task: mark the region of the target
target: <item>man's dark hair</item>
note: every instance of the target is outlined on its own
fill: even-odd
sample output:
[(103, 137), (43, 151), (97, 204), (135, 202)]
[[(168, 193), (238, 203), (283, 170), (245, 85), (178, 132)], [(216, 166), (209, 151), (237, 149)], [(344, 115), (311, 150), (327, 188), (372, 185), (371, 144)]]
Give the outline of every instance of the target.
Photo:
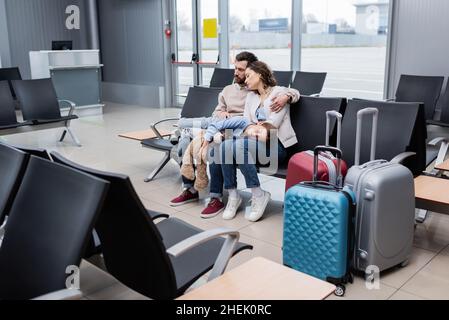
[(258, 61), (258, 59), (254, 54), (250, 52), (245, 51), (240, 53), (236, 56), (235, 60), (239, 62), (246, 61), (250, 64)]

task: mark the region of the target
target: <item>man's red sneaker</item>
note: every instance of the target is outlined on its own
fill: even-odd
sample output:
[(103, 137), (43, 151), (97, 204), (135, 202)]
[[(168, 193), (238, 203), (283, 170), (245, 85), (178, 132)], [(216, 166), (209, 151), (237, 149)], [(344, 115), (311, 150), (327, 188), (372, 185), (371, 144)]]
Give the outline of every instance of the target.
[(186, 189), (181, 195), (177, 197), (170, 201), (170, 206), (175, 207), (181, 206), (190, 203), (195, 202), (199, 200), (199, 193), (193, 193)]

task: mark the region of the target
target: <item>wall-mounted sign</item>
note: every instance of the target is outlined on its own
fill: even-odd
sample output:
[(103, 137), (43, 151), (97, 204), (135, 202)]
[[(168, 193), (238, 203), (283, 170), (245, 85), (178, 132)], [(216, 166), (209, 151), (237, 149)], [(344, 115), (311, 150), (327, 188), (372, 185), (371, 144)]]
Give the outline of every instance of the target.
[(204, 19), (203, 22), (203, 27), (204, 25), (203, 32), (203, 38), (207, 39), (208, 38), (218, 38), (218, 21), (215, 17), (214, 19)]
[(280, 18), (276, 19), (263, 19), (259, 20), (259, 31), (288, 31), (288, 18)]

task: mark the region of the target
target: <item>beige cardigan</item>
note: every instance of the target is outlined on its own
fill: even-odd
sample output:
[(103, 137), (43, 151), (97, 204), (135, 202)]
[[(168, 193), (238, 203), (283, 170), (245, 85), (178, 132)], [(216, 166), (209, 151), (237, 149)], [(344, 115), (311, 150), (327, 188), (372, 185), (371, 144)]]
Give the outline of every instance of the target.
[[(277, 86), (278, 87), (274, 87), (269, 97), (264, 102), (263, 108), (264, 108), (268, 123), (269, 123), (278, 129), (278, 137), (284, 148), (288, 148), (298, 143), (296, 134), (291, 124), (290, 113), (290, 105), (288, 105), (278, 113), (272, 112), (270, 108), (272, 98), (277, 96), (281, 92), (285, 92), (285, 88)], [(261, 103), (260, 96), (254, 92), (249, 92), (247, 96), (245, 108), (244, 116), (254, 123), (258, 122), (256, 115), (256, 112)]]

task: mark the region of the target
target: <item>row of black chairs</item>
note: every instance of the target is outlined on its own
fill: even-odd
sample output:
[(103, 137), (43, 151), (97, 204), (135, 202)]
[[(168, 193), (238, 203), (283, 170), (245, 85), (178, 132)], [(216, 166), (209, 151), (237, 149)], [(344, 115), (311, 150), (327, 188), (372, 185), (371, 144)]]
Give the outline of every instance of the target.
[[(432, 76), (412, 75), (402, 74), (394, 98), (389, 101), (404, 102), (420, 102), (424, 104), (426, 120), (431, 124), (449, 127), (449, 85), (442, 96), (441, 93), (445, 78), (441, 76)], [(294, 71), (274, 71), (275, 77), (277, 78), (279, 85), (294, 88), (300, 91), (301, 95), (311, 96), (321, 93), (323, 88), (327, 73), (302, 72), (297, 71), (293, 80)], [(221, 69), (217, 68), (214, 71), (211, 81), (210, 87), (218, 88), (222, 88), (232, 83), (234, 73), (234, 69)], [(442, 108), (441, 118), (435, 122), (436, 109), (439, 104)]]
[[(437, 162), (442, 162), (449, 148), (449, 83), (442, 93), (442, 88), (446, 77), (440, 76), (403, 75), (402, 75), (399, 82), (394, 101), (404, 102), (418, 101), (424, 103), (425, 113), (425, 117), (427, 125), (427, 140), (428, 142), (427, 163), (433, 162), (438, 154)], [(444, 145), (440, 148), (439, 146), (440, 142)]]
[(0, 81), (8, 81), (8, 84), (10, 88), (11, 93), (14, 99), (16, 99), (17, 98), (12, 84), (12, 81), (17, 80), (23, 80), (21, 74), (20, 69), (17, 67), (12, 67), (10, 68), (0, 68)]
[[(447, 96), (449, 93), (449, 86), (446, 90), (445, 94), (441, 96), (443, 85), (445, 78), (441, 76), (433, 76), (411, 75), (403, 74), (400, 78), (398, 86), (395, 94), (395, 98), (389, 101), (404, 102), (420, 102), (424, 104), (425, 108), (425, 114), (426, 120), (431, 122), (435, 119), (437, 105), (440, 104), (445, 109), (449, 109), (449, 105), (445, 106), (449, 98)], [(443, 121), (447, 120), (449, 124), (449, 110), (444, 112), (444, 117)]]
[[(273, 71), (274, 75), (277, 81), (279, 86), (296, 88), (302, 95), (310, 96), (320, 94), (323, 88), (328, 73), (303, 72), (299, 71), (296, 72), (292, 71)], [(212, 88), (223, 88), (233, 83), (234, 77), (234, 69), (229, 69), (215, 68), (211, 79), (210, 86)]]
[[(5, 68), (0, 70), (0, 135), (6, 135), (61, 127), (65, 128), (59, 141), (63, 141), (68, 132), (76, 145), (81, 146), (80, 141), (70, 127), (71, 121), (79, 118), (74, 114), (76, 106), (72, 101), (58, 99), (51, 79), (27, 80), (21, 80), (20, 72), (18, 68)], [(69, 106), (68, 116), (61, 116), (61, 106)], [(18, 122), (16, 109), (20, 109), (22, 113), (23, 122)]]
[[(210, 280), (223, 273), (231, 256), (246, 249), (253, 249), (250, 245), (238, 242), (239, 235), (236, 231), (222, 228), (205, 232), (180, 220), (156, 213), (150, 215), (142, 203), (127, 176), (93, 170), (76, 164), (56, 153), (49, 154), (44, 150), (25, 149), (27, 152), (0, 143), (0, 218), (8, 214), (3, 241), (0, 247), (0, 299), (28, 299), (38, 297), (42, 299), (79, 298), (81, 292), (66, 290), (67, 266), (79, 266), (85, 253), (94, 228), (101, 242), (101, 251), (107, 271), (119, 281), (136, 291), (152, 299), (173, 299), (183, 294), (195, 281), (212, 269)], [(163, 219), (158, 224), (154, 222), (156, 216)]]
[[(391, 160), (400, 154), (407, 152), (417, 153), (413, 160), (408, 160), (406, 164), (415, 174), (421, 173), (436, 157), (439, 149), (431, 148), (426, 153), (426, 142), (427, 136), (424, 104), (413, 102), (404, 103), (398, 102), (372, 101), (355, 99), (349, 100), (342, 98), (312, 97), (303, 96), (298, 103), (292, 105), (290, 109), (292, 125), (297, 135), (299, 143), (288, 150), (290, 155), (303, 151), (312, 150), (315, 146), (325, 144), (325, 136), (326, 112), (334, 110), (344, 114), (342, 130), (342, 148), (348, 165), (353, 165), (355, 154), (356, 120), (357, 112), (364, 108), (374, 107), (379, 109), (379, 125), (377, 145), (377, 158)], [(181, 118), (190, 118), (209, 117), (213, 112), (220, 89), (194, 87), (189, 90), (188, 98), (181, 112)], [(144, 140), (142, 146), (165, 152), (166, 156), (163, 162), (147, 180), (152, 180), (170, 159), (170, 155), (174, 146), (168, 139), (161, 136), (158, 129), (159, 124), (169, 121), (175, 121), (179, 119), (165, 119), (151, 126), (157, 134), (156, 138)], [(365, 129), (366, 133), (363, 137), (363, 145), (369, 145), (371, 128), (369, 124)], [(288, 163), (281, 164), (276, 176), (285, 178)], [(362, 154), (361, 161), (368, 161), (370, 148), (365, 148)], [(331, 141), (336, 141), (336, 127), (333, 123), (333, 136)]]

